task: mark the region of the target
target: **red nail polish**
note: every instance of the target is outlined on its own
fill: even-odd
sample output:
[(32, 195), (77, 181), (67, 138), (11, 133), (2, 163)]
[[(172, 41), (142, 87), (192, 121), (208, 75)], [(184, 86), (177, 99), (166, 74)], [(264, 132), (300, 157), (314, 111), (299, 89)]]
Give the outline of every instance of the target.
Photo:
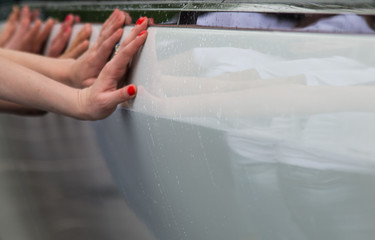
[(132, 85), (128, 87), (127, 92), (129, 96), (131, 96), (135, 95), (136, 91), (135, 87), (136, 86)]
[(151, 18), (149, 19), (151, 24), (155, 24), (155, 22), (153, 18)]
[(141, 32), (137, 35), (140, 36), (141, 36), (147, 32), (147, 30), (145, 30)]
[(69, 21), (72, 17), (72, 15), (70, 14), (66, 16), (65, 21), (65, 22)]
[(143, 23), (146, 18), (144, 17), (140, 17), (136, 23), (136, 25), (139, 25)]

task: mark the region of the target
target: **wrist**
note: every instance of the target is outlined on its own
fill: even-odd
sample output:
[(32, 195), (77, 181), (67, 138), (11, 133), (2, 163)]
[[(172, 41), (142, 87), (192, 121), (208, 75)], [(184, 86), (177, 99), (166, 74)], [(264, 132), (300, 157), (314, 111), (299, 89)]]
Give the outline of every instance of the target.
[(76, 64), (77, 60), (68, 58), (66, 60), (65, 58), (63, 63), (64, 65), (62, 73), (62, 79), (64, 79), (64, 83), (72, 87), (75, 87), (74, 82), (75, 84), (75, 80), (77, 77), (78, 73), (78, 69), (76, 66)]
[(75, 89), (76, 91), (76, 118), (80, 119), (81, 120), (94, 120), (98, 119), (92, 114), (91, 108), (92, 110), (92, 106), (90, 103), (90, 95), (91, 87), (87, 87), (89, 88), (79, 89)]
[(75, 106), (76, 106), (75, 114), (73, 115), (77, 116), (75, 117), (81, 120), (88, 120), (89, 118), (88, 114), (87, 113), (86, 101), (87, 95), (87, 89), (76, 89), (76, 102)]

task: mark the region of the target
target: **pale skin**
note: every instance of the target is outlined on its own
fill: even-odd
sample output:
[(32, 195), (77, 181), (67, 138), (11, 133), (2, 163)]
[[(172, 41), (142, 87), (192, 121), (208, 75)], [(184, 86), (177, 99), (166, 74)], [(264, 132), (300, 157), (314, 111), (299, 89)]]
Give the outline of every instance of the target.
[[(70, 86), (79, 88), (89, 86), (94, 82), (100, 71), (104, 66), (110, 56), (115, 45), (121, 38), (123, 31), (123, 27), (125, 20), (125, 14), (119, 10), (115, 10), (113, 14), (107, 19), (103, 26), (98, 38), (95, 42), (92, 47), (76, 60), (72, 59), (60, 59), (50, 58), (33, 54), (22, 52), (3, 49), (0, 49), (0, 56), (13, 61), (35, 71), (55, 80)], [(128, 43), (132, 40), (137, 37), (138, 34), (147, 28), (147, 20), (140, 25), (136, 25), (123, 41), (123, 42)]]
[[(8, 36), (2, 45), (4, 48), (17, 50), (38, 53), (40, 52), (50, 33), (54, 23), (53, 19), (48, 19), (45, 23), (42, 29), (42, 21), (30, 11), (28, 7), (24, 6), (20, 12), (18, 7), (14, 7), (12, 12), (6, 23), (3, 31), (1, 34), (0, 39), (4, 36)], [(6, 29), (9, 26), (13, 26), (14, 30), (12, 32)], [(33, 21), (34, 17), (36, 19)]]
[(3, 47), (10, 39), (14, 33), (16, 29), (20, 12), (18, 7), (14, 7), (12, 12), (9, 16), (0, 34), (0, 47)]
[(93, 85), (87, 88), (82, 89), (78, 89), (67, 86), (4, 58), (0, 57), (0, 71), (2, 72), (1, 79), (0, 96), (5, 100), (34, 108), (57, 113), (84, 120), (93, 120), (102, 119), (108, 116), (114, 111), (118, 104), (131, 99), (135, 97), (136, 89), (134, 85), (129, 85), (117, 90), (117, 85), (126, 72), (126, 67), (139, 48), (145, 41), (147, 36), (147, 32), (127, 42), (123, 42), (118, 53), (113, 59), (108, 62), (100, 72)]
[[(94, 120), (104, 118), (114, 111), (118, 103), (134, 98), (136, 91), (136, 87), (132, 85), (117, 89), (118, 82), (126, 72), (127, 66), (133, 56), (144, 42), (147, 36), (147, 22), (135, 26), (131, 32), (123, 41), (116, 56), (107, 63), (109, 57), (115, 44), (120, 40), (123, 32), (122, 28), (125, 21), (125, 14), (116, 9), (104, 24), (101, 33), (93, 47), (77, 60), (69, 59), (53, 59), (32, 54), (8, 50), (0, 50), (1, 62), (1, 72), (6, 72), (1, 78), (1, 86), (0, 95), (4, 100), (39, 109), (63, 114), (80, 119)], [(66, 86), (69, 85), (78, 87), (91, 86), (81, 90)], [(3, 110), (9, 111), (9, 106), (3, 106)], [(138, 36), (142, 31), (143, 35)]]
[(72, 27), (74, 23), (74, 17), (72, 14), (68, 14), (64, 22), (61, 24), (59, 33), (56, 36), (53, 40), (52, 39), (51, 45), (48, 51), (47, 56), (54, 57), (59, 57), (65, 48), (70, 38), (72, 31)]
[(92, 30), (91, 25), (89, 24), (85, 24), (77, 35), (72, 42), (65, 51), (60, 57), (61, 58), (73, 58), (75, 59), (82, 55), (89, 47), (89, 40), (91, 36)]
[[(42, 22), (39, 18), (39, 11), (35, 10), (31, 12), (27, 6), (24, 6), (21, 11), (16, 5), (9, 16), (0, 34), (0, 47), (16, 50), (40, 54), (50, 34), (55, 23), (55, 20), (49, 18), (42, 27)], [(89, 45), (89, 39), (91, 35), (91, 25), (87, 24), (86, 23), (66, 50), (65, 49), (70, 38), (73, 24), (80, 21), (79, 16), (76, 16), (69, 14), (61, 25), (59, 33), (53, 39), (47, 55), (52, 57), (71, 58), (77, 58), (87, 50)]]

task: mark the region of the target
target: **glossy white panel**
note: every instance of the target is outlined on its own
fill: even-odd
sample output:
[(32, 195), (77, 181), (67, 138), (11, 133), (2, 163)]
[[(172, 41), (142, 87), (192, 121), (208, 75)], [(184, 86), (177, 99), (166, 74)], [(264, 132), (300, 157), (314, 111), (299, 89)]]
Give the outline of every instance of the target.
[(112, 171), (130, 204), (158, 239), (372, 239), (375, 233), (375, 215), (373, 187), (375, 155), (373, 144), (375, 139), (374, 108), (375, 38), (370, 36), (338, 35), (169, 28), (150, 28), (148, 39), (139, 57), (134, 63), (131, 81), (140, 87), (135, 102), (126, 104), (131, 110), (120, 109), (108, 119), (96, 124), (100, 143)]

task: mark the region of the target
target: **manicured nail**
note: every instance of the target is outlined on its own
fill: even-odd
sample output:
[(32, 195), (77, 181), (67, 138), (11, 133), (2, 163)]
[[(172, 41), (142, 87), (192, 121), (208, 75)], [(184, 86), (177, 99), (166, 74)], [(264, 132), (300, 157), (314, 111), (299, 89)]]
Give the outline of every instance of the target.
[(75, 22), (80, 23), (81, 21), (81, 20), (80, 16), (75, 16)]
[(63, 31), (66, 33), (70, 31), (71, 27), (69, 26)]
[(145, 30), (141, 32), (137, 35), (140, 36), (141, 36), (147, 32), (147, 30)]
[(151, 24), (155, 24), (155, 22), (153, 18), (150, 18), (149, 20)]
[(141, 24), (145, 21), (146, 17), (140, 17), (136, 23), (136, 25), (140, 25)]
[(135, 95), (136, 91), (136, 89), (134, 85), (130, 85), (127, 90), (128, 95), (131, 96)]
[(70, 14), (66, 16), (65, 21), (65, 22), (70, 21), (73, 16), (71, 15), (73, 14)]

